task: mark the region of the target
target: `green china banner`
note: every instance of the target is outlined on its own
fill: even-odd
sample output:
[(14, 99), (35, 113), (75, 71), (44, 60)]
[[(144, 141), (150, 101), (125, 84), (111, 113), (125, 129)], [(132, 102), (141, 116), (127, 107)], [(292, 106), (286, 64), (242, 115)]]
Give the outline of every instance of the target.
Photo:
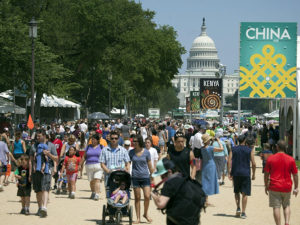
[(296, 98), (296, 66), (297, 44), (297, 23), (271, 23), (249, 22), (242, 22), (240, 28), (240, 97), (249, 98)]

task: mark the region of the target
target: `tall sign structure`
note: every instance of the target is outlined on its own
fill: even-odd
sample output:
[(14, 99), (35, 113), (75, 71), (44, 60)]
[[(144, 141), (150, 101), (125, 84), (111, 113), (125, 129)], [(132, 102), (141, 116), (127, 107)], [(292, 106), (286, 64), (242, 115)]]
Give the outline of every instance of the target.
[(200, 92), (198, 91), (191, 91), (190, 94), (190, 108), (191, 112), (195, 113), (200, 111)]
[(297, 23), (270, 23), (248, 22), (242, 22), (240, 29), (240, 84), (239, 93), (241, 98), (296, 98), (296, 70), (297, 38)]
[(200, 79), (200, 108), (203, 109), (220, 109), (222, 105), (222, 79), (220, 78), (215, 78), (217, 79), (212, 78), (208, 78), (206, 79)]

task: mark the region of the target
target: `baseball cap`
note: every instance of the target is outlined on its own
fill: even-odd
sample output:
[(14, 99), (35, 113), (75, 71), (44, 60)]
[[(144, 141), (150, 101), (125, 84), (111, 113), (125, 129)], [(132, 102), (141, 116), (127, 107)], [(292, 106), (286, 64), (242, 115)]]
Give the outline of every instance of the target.
[(131, 142), (129, 140), (125, 140), (124, 145), (130, 146)]
[(103, 132), (101, 131), (103, 130), (97, 129), (96, 132), (97, 133), (102, 135)]

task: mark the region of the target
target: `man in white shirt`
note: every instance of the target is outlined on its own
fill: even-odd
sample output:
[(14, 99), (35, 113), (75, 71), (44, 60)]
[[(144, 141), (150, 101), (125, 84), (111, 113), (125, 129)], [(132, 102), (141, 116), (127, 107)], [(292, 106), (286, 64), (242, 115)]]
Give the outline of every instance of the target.
[(81, 120), (80, 127), (81, 132), (82, 132), (86, 133), (88, 128), (88, 127), (83, 120), (82, 122)]
[[(202, 136), (202, 135), (206, 133), (206, 127), (205, 125), (201, 125), (199, 131), (199, 132), (194, 135), (193, 146), (192, 146), (194, 151), (198, 151), (199, 152), (201, 148), (201, 147), (205, 146), (203, 145)], [(195, 178), (200, 184), (201, 182), (201, 168), (200, 170), (198, 163), (199, 165), (200, 160), (198, 157), (196, 160), (195, 158), (196, 172)], [(195, 150), (196, 149), (198, 150)]]
[(206, 132), (206, 127), (205, 125), (201, 125), (198, 133), (196, 134), (195, 134), (193, 143), (193, 147), (196, 148), (200, 149), (203, 145), (202, 139), (202, 135)]

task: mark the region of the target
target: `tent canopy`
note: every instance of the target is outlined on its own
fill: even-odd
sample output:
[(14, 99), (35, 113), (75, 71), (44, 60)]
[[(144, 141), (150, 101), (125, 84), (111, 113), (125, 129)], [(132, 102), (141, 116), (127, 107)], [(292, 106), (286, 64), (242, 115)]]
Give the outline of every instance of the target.
[[(77, 104), (71, 101), (67, 100), (63, 98), (60, 98), (54, 95), (49, 96), (45, 94), (43, 94), (43, 96), (41, 100), (41, 107), (47, 107), (64, 108), (80, 108), (80, 104)], [(28, 104), (29, 106), (31, 103), (31, 99), (29, 99)]]
[(14, 104), (14, 103), (7, 100), (3, 98), (0, 98), (0, 113), (4, 114), (9, 113), (21, 114), (25, 114), (26, 112), (26, 110), (25, 109)]
[(269, 118), (279, 118), (279, 110), (276, 110), (270, 113), (266, 113), (264, 115), (263, 113), (264, 117)]

